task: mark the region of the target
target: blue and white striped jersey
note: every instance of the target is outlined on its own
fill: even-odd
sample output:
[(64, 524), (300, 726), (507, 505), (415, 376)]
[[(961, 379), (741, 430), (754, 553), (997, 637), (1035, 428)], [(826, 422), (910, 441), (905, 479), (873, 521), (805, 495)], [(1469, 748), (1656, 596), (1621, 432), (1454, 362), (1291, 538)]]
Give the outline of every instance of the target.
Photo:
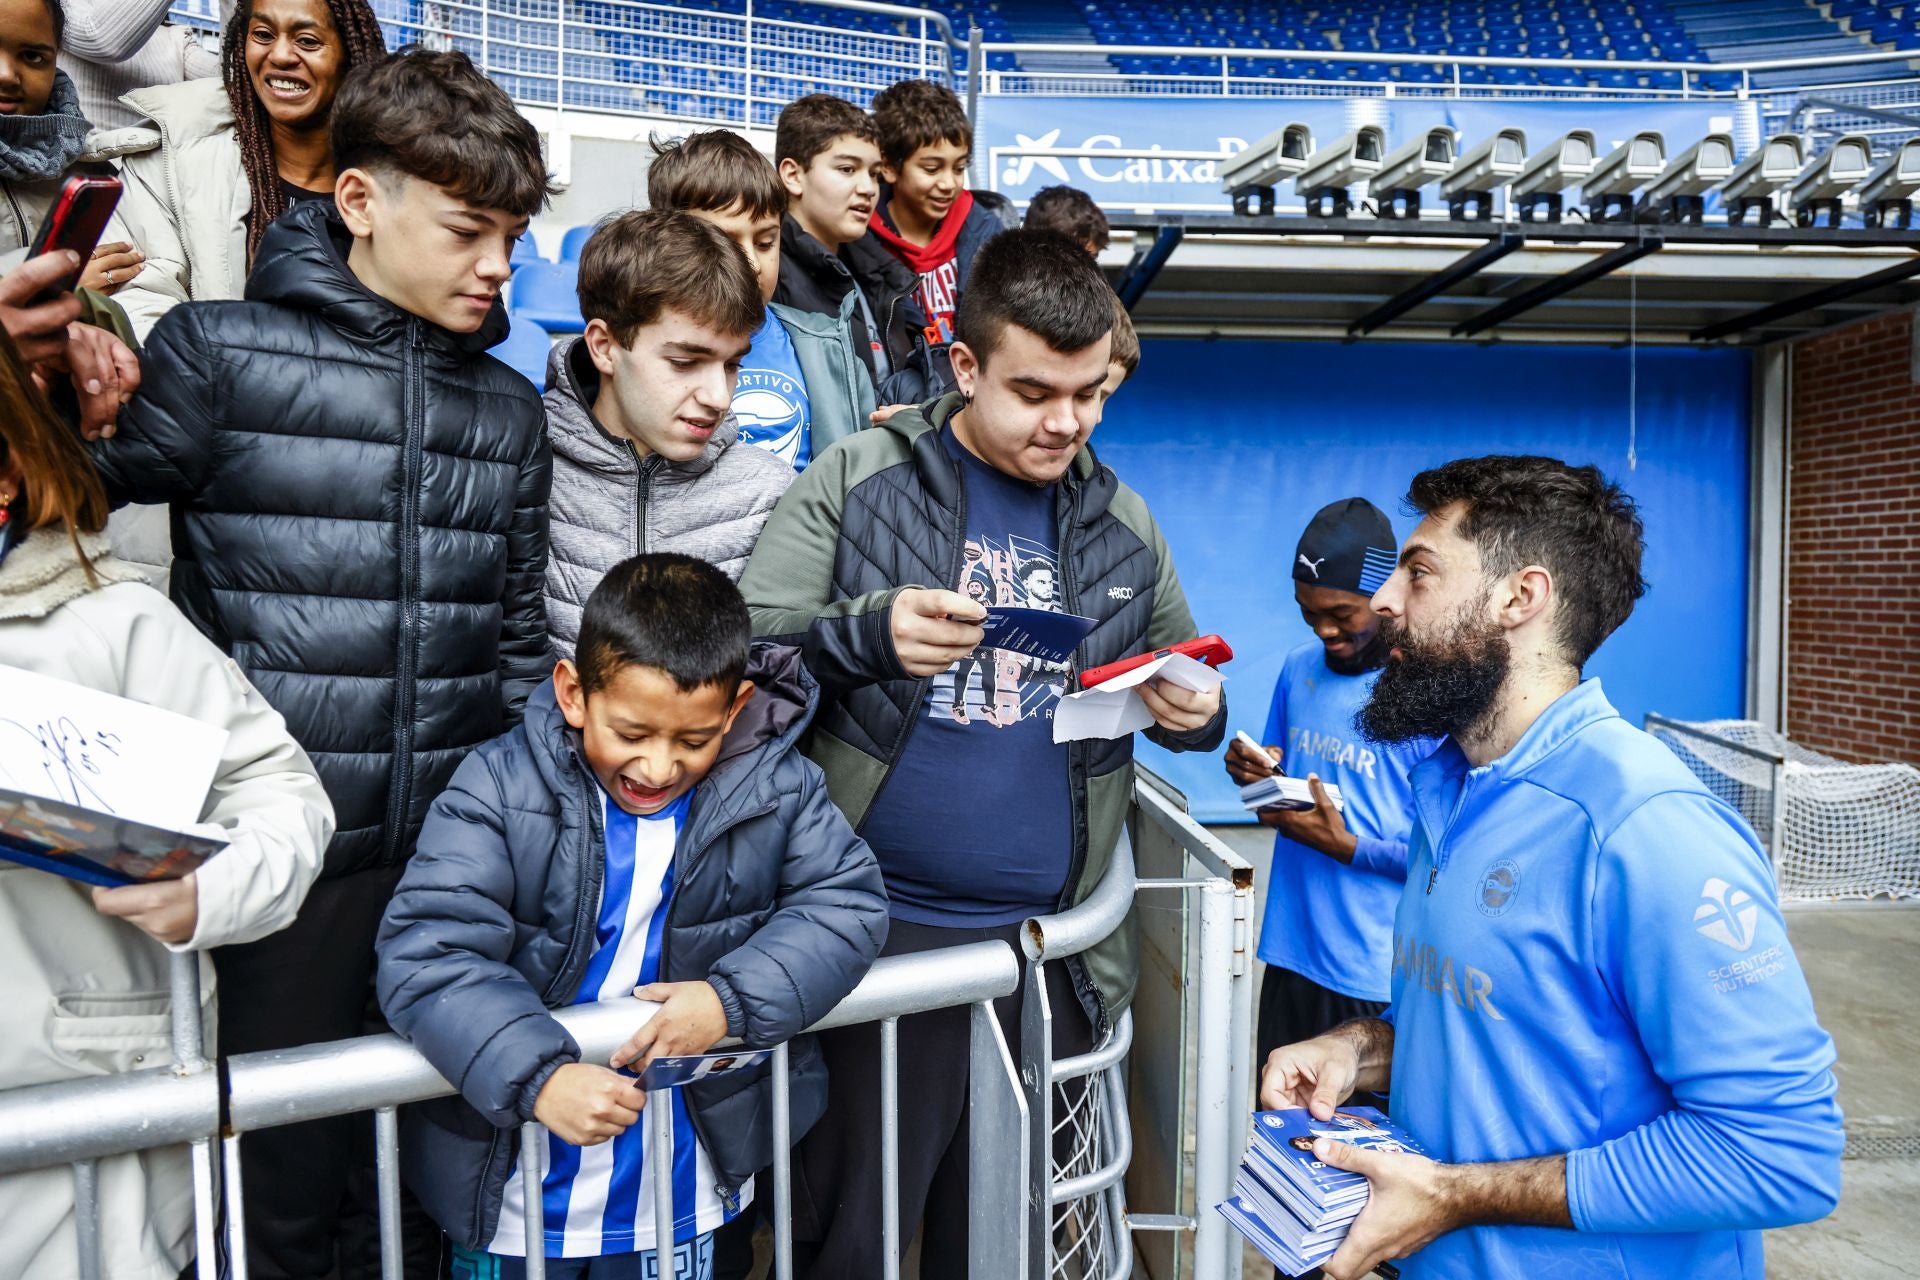
[[(690, 805), (691, 791), (660, 813), (641, 818), (628, 814), (603, 793), (606, 863), (593, 952), (573, 1004), (630, 996), (635, 988), (658, 980), (662, 938), (672, 892), (675, 846)], [(652, 1169), (646, 1150), (645, 1116), (616, 1139), (591, 1147), (576, 1147), (551, 1134), (541, 1195), (546, 1257), (581, 1258), (650, 1250), (655, 1246)], [(715, 1229), (732, 1216), (720, 1197), (706, 1152), (700, 1146), (679, 1090), (669, 1094), (674, 1116), (674, 1239), (681, 1242)], [(499, 1221), (487, 1251), (516, 1257), (525, 1255), (525, 1189), (517, 1166), (506, 1186)]]

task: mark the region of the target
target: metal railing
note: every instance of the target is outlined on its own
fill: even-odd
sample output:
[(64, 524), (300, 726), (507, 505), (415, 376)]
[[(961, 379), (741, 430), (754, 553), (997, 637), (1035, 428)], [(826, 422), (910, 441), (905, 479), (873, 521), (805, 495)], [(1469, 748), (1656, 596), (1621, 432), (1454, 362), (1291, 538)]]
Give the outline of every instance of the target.
[[(861, 0), (821, 0), (808, 7), (836, 15), (831, 22), (773, 18), (749, 0), (728, 11), (630, 0), (373, 0), (390, 42), (463, 50), (526, 107), (769, 128), (785, 103), (808, 92), (833, 92), (865, 107), (878, 90), (902, 78), (930, 78), (978, 96), (1093, 95), (1276, 97), (1388, 97), (1758, 99), (1767, 132), (1803, 127), (1816, 135), (1861, 131), (1887, 142), (1911, 135), (1913, 126), (1869, 113), (1920, 104), (1920, 77), (1813, 84), (1827, 68), (1920, 63), (1920, 51), (1863, 47), (1857, 54), (1719, 63), (1340, 50), (1084, 44), (966, 40), (934, 9)], [(1118, 58), (1176, 58), (1195, 69), (1163, 73), (1008, 69), (1003, 63), (1028, 54)], [(1502, 71), (1595, 73), (1631, 84), (1500, 83)], [(174, 19), (205, 28), (217, 26), (220, 0), (174, 0)], [(1253, 68), (1302, 63), (1365, 74), (1340, 78), (1253, 74)], [(1755, 77), (1805, 72), (1810, 82), (1790, 87), (1757, 85)], [(1387, 67), (1435, 73), (1433, 78), (1395, 79), (1373, 73)]]
[[(750, 0), (737, 13), (631, 0), (371, 0), (392, 48), (408, 44), (463, 51), (523, 106), (745, 126), (771, 126), (783, 105), (809, 92), (831, 92), (865, 107), (877, 91), (903, 78), (929, 78), (954, 85), (952, 52), (962, 47), (945, 16), (930, 9), (862, 0), (828, 0), (823, 6), (844, 16), (838, 26), (769, 17)], [(220, 0), (174, 0), (170, 13), (177, 20), (207, 29), (218, 22)]]
[[(1240, 1142), (1228, 1118), (1246, 1113), (1250, 1091), (1250, 985), (1233, 920), (1244, 919), (1250, 887), (1244, 865), (1146, 781), (1138, 783), (1131, 826), (1176, 840), (1202, 870), (1176, 880), (1139, 880), (1126, 838), (1093, 895), (1071, 911), (1026, 922), (1022, 955), (995, 941), (879, 960), (851, 995), (808, 1031), (880, 1023), (882, 1216), (879, 1227), (889, 1280), (904, 1253), (898, 1196), (898, 1019), (934, 1009), (969, 1007), (970, 1274), (983, 1280), (1125, 1280), (1132, 1270), (1132, 1229), (1167, 1229), (1168, 1221), (1131, 1222), (1121, 1186), (1133, 1153), (1122, 1064), (1133, 1045), (1133, 1018), (1123, 1013), (1103, 1042), (1081, 1056), (1054, 1059), (1043, 966), (1082, 953), (1121, 927), (1139, 891), (1181, 890), (1199, 895), (1198, 1035), (1191, 1046), (1203, 1116), (1194, 1147), (1201, 1209), (1224, 1197)], [(198, 1276), (212, 1280), (219, 1274), (216, 1232), (223, 1216), (228, 1276), (247, 1280), (246, 1217), (240, 1154), (246, 1135), (281, 1125), (372, 1112), (382, 1276), (401, 1276), (398, 1107), (455, 1092), (418, 1051), (391, 1033), (231, 1058), (225, 1064), (225, 1088), (201, 1048), (198, 958), (176, 955), (172, 972), (173, 1066), (38, 1085), (0, 1093), (0, 1175), (70, 1165), (82, 1280), (102, 1278), (98, 1160), (131, 1152), (190, 1144)], [(793, 1266), (788, 1048), (783, 1043), (772, 1056), (774, 1276), (789, 1280)], [(657, 1006), (626, 998), (554, 1011), (587, 1060), (605, 1060)], [(672, 1107), (646, 1108), (657, 1241), (673, 1239)], [(1192, 1232), (1201, 1276), (1238, 1276), (1237, 1251), (1229, 1259), (1223, 1220), (1203, 1210), (1171, 1225)], [(521, 1125), (519, 1166), (524, 1186), (538, 1186), (548, 1142), (544, 1125)], [(1010, 1049), (991, 1002), (1021, 991), (1021, 1044)], [(527, 1275), (538, 1280), (545, 1274), (543, 1220), (526, 1214)]]

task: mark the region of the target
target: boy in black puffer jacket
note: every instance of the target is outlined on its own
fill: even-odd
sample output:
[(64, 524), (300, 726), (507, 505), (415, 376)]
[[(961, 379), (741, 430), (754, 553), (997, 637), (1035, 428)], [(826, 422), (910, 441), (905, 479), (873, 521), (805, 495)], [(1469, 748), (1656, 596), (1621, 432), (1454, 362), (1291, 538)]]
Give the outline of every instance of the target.
[[(798, 751), (818, 692), (795, 649), (753, 644), (745, 600), (720, 570), (691, 556), (652, 553), (616, 565), (588, 599), (576, 652), (530, 700), (523, 725), (471, 755), (437, 802), (379, 933), (379, 996), (388, 1018), (462, 1094), (413, 1109), (403, 1139), (407, 1182), (455, 1242), (454, 1274), (523, 1275), (526, 1191), (517, 1167), (518, 1124), (535, 1119), (549, 1127), (548, 1170), (538, 1196), (549, 1259), (642, 1255), (655, 1248), (649, 1167), (636, 1123), (643, 1098), (633, 1077), (612, 1068), (705, 1051), (726, 1035), (759, 1049), (790, 1040), (791, 1124), (795, 1140), (818, 1118), (826, 1102), (825, 1066), (811, 1037), (793, 1038), (837, 1004), (870, 968), (888, 931), (884, 893), (875, 859), (828, 798), (823, 773)], [(674, 1107), (675, 1153), (694, 1151), (693, 1204), (676, 1195), (675, 1260), (658, 1274), (707, 1275), (714, 1229), (739, 1213), (742, 1183), (773, 1160), (771, 1074), (764, 1064), (692, 1084), (650, 1104)], [(660, 1006), (608, 1065), (581, 1062), (579, 1046), (549, 1010), (631, 994)], [(587, 1274), (556, 1260), (547, 1274)], [(631, 1274), (656, 1274), (643, 1255)]]
[[(430, 804), (467, 751), (508, 729), (549, 669), (543, 593), (551, 470), (540, 399), (522, 377), (484, 353), (508, 331), (499, 297), (513, 244), (550, 191), (536, 133), (502, 91), (460, 54), (412, 52), (352, 70), (330, 112), (331, 148), (339, 173), (332, 201), (306, 201), (266, 229), (243, 300), (177, 306), (152, 331), (143, 360), (143, 388), (93, 453), (113, 501), (171, 504), (174, 602), (262, 692), (312, 759), (339, 819), (318, 881), (292, 927), (261, 941), (217, 951), (222, 1056), (356, 1036), (366, 1031), (374, 932)], [(354, 1127), (343, 1118), (250, 1134), (242, 1150), (254, 1276), (324, 1276), (338, 1264)], [(348, 1276), (373, 1270), (365, 1257), (344, 1261)]]

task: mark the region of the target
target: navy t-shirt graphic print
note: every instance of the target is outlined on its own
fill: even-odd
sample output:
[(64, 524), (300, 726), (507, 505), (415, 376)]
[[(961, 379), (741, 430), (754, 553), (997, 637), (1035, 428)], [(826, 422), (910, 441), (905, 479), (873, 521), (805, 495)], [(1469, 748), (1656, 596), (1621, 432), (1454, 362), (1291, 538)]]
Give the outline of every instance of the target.
[[(983, 646), (932, 679), (919, 721), (861, 831), (883, 867), (894, 917), (916, 923), (962, 927), (999, 926), (1056, 909), (1071, 859), (1073, 834), (1066, 745), (1052, 742), (1054, 711), (1069, 682), (1069, 667)], [(943, 443), (962, 471), (967, 504), (961, 569), (951, 588), (987, 606), (1014, 606), (1063, 612), (1066, 607), (1057, 550), (1057, 485), (1032, 485), (986, 466), (943, 431)]]

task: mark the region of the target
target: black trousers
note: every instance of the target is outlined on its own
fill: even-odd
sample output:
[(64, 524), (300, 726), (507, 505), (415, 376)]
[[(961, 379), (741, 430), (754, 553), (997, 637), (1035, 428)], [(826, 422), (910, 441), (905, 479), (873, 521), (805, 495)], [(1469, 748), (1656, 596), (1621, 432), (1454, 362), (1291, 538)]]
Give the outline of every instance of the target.
[[(380, 919), (402, 872), (396, 867), (317, 881), (290, 928), (255, 942), (215, 950), (213, 957), (218, 976), (219, 1050), (222, 1057), (340, 1039), (385, 1029), (371, 1003), (375, 937)], [(240, 1147), (250, 1275), (259, 1280), (316, 1280), (336, 1274), (343, 1280), (379, 1275), (372, 1115), (360, 1114), (268, 1129), (244, 1135)], [(408, 1277), (435, 1277), (440, 1264), (440, 1233), (403, 1191), (403, 1233)]]
[[(829, 1072), (829, 1102), (824, 1116), (798, 1146), (794, 1166), (793, 1217), (797, 1274), (821, 1280), (876, 1276), (882, 1273), (879, 1025), (867, 1024), (824, 1033), (820, 1037)], [(899, 1208), (903, 1247), (922, 1228), (921, 1280), (965, 1280), (968, 1267), (968, 1108), (970, 1009), (959, 1007), (901, 1018), (899, 1025)], [(1046, 965), (1056, 1059), (1090, 1050), (1093, 1031), (1063, 964)], [(951, 929), (894, 921), (883, 954), (906, 954), (989, 939), (1017, 945), (1018, 925), (980, 929)], [(1017, 1056), (1020, 994), (994, 1001), (994, 1011)]]
[[(1256, 1072), (1263, 1072), (1266, 1061), (1274, 1049), (1314, 1037), (1343, 1022), (1356, 1018), (1376, 1017), (1387, 1008), (1386, 1003), (1363, 1000), (1338, 993), (1292, 971), (1271, 965), (1266, 968), (1259, 995), (1256, 1038), (1257, 1049)], [(1362, 1091), (1348, 1100), (1352, 1104), (1386, 1109), (1386, 1098)], [(1309, 1280), (1322, 1274), (1317, 1267), (1300, 1280)], [(1275, 1280), (1283, 1280), (1283, 1273), (1274, 1269)]]

